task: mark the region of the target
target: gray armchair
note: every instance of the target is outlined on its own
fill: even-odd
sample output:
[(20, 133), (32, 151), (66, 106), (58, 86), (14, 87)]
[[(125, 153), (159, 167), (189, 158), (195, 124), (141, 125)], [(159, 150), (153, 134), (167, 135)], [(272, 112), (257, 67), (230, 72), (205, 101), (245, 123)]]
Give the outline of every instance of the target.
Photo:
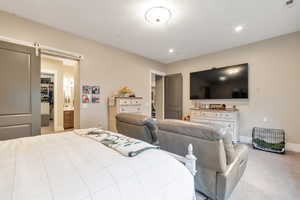
[[(196, 190), (206, 195), (214, 200), (224, 200), (228, 199), (244, 172), (247, 164), (248, 156), (248, 148), (246, 145), (238, 144), (233, 145), (231, 135), (222, 127), (215, 124), (202, 124), (180, 121), (182, 120), (163, 120), (156, 123), (152, 120), (142, 115), (130, 114), (122, 115), (123, 117), (117, 116), (117, 128), (118, 132), (134, 138), (141, 139), (153, 143), (150, 138), (154, 138), (158, 139), (160, 147), (165, 150), (182, 156), (186, 155), (186, 148), (189, 144), (193, 144), (194, 148), (194, 153), (197, 158), (197, 173), (195, 179), (195, 184)], [(145, 125), (152, 122), (152, 126)], [(123, 125), (124, 121), (126, 121), (126, 126)], [(151, 130), (147, 127), (151, 127)], [(146, 140), (142, 138), (148, 138)]]

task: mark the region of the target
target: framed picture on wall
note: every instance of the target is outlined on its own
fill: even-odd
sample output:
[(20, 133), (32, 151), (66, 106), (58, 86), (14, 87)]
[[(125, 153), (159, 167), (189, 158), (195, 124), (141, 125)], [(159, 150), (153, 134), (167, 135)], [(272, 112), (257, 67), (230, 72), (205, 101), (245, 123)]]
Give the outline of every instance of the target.
[(89, 94), (83, 94), (82, 97), (82, 103), (87, 104), (87, 103), (91, 103), (92, 101), (91, 95)]
[(92, 86), (92, 94), (100, 94), (100, 86)]
[(82, 88), (82, 93), (85, 94), (92, 94), (92, 87), (87, 85), (83, 85)]
[(98, 95), (94, 95), (93, 93), (92, 98), (92, 103), (100, 103), (100, 96)]
[(83, 85), (82, 88), (82, 102), (83, 104), (94, 103), (100, 103), (100, 86), (95, 86)]

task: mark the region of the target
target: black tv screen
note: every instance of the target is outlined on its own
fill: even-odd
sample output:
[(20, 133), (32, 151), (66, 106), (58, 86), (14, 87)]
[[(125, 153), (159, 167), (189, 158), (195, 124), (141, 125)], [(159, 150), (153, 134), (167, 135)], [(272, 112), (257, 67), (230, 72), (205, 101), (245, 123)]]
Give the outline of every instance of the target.
[(248, 99), (248, 64), (241, 64), (238, 65), (220, 68), (214, 68), (210, 70), (196, 72), (190, 73), (190, 100), (199, 99)]

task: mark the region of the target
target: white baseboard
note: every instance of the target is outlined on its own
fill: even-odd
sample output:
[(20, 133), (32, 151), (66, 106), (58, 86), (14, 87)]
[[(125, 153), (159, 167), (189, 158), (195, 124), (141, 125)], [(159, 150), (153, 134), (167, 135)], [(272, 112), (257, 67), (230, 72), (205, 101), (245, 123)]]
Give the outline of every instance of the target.
[(252, 138), (247, 136), (240, 136), (240, 141), (241, 143), (252, 144)]
[(286, 146), (287, 151), (289, 151), (300, 152), (300, 144), (292, 143), (287, 143)]
[[(286, 149), (287, 151), (300, 152), (300, 144), (292, 143), (286, 143)], [(240, 136), (240, 142), (242, 143), (251, 144), (252, 142), (252, 138), (247, 136)]]
[(56, 132), (64, 131), (64, 127), (56, 127), (55, 129), (55, 133)]

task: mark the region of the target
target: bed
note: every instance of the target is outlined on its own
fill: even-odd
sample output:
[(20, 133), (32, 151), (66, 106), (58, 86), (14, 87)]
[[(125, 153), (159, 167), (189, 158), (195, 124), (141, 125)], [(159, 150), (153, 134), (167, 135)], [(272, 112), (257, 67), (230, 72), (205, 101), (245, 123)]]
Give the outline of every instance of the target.
[(9, 140), (0, 142), (0, 197), (4, 200), (192, 200), (194, 197), (194, 185), (193, 176), (187, 168), (166, 152), (159, 150), (149, 150), (131, 158), (123, 156), (117, 152), (105, 146), (87, 138), (78, 135), (72, 132), (68, 132), (61, 134), (54, 134)]

